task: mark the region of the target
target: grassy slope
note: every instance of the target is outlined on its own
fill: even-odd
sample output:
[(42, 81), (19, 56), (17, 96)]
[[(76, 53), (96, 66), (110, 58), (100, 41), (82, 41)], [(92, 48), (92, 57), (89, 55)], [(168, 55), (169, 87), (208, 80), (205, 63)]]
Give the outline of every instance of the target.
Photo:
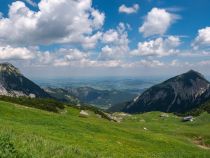
[[(105, 157), (131, 157), (168, 158), (184, 158), (197, 157), (206, 158), (210, 157), (210, 149), (202, 149), (193, 143), (193, 139), (200, 137), (206, 145), (210, 145), (210, 114), (204, 114), (197, 118), (195, 122), (190, 122), (184, 123), (179, 121), (181, 119), (171, 114), (169, 118), (163, 119), (159, 117), (160, 113), (156, 112), (148, 113), (140, 115), (135, 115), (127, 118), (121, 123), (110, 122), (101, 118), (97, 118), (95, 114), (92, 113), (90, 118), (82, 118), (78, 117), (79, 112), (77, 109), (67, 108), (62, 114), (57, 114), (12, 104), (4, 102), (0, 102), (0, 157), (10, 157), (14, 156), (18, 157), (33, 157), (40, 158), (44, 157), (48, 158), (57, 157), (67, 158), (74, 157), (91, 157), (89, 158), (98, 157), (102, 158)], [(149, 130), (143, 130), (144, 126)]]

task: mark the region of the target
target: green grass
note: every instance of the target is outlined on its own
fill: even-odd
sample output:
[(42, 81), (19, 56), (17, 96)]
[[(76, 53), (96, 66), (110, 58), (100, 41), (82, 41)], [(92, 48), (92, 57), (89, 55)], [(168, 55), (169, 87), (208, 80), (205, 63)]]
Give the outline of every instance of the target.
[(52, 112), (58, 112), (66, 107), (64, 105), (62, 102), (57, 101), (53, 99), (43, 98), (37, 98), (21, 97), (14, 97), (4, 96), (0, 96), (0, 100), (3, 101), (12, 103), (17, 104), (23, 105), (29, 107), (33, 107), (35, 108), (44, 110)]
[[(172, 114), (171, 113), (169, 118), (162, 119), (159, 112), (154, 112), (126, 117), (121, 123), (111, 122), (102, 118), (98, 118), (92, 111), (89, 118), (84, 118), (78, 117), (80, 110), (68, 107), (60, 113), (53, 113), (0, 101), (0, 158), (8, 158), (12, 157), (17, 158), (26, 158), (30, 157), (37, 158), (76, 158), (81, 157), (88, 158), (92, 158), (96, 157), (101, 158), (105, 157), (110, 158), (114, 157), (119, 158), (173, 158), (210, 158), (210, 150), (199, 147), (193, 142), (199, 138), (205, 146), (210, 146), (210, 115), (205, 113), (196, 118), (194, 122), (181, 122), (179, 117)], [(145, 126), (148, 130), (144, 130)]]

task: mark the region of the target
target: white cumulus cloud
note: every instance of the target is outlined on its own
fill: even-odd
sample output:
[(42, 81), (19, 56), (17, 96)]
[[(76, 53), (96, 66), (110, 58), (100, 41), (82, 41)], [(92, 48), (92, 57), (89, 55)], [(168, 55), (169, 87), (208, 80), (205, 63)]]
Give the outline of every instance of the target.
[(8, 45), (9, 46), (0, 46), (0, 60), (26, 60), (34, 58), (34, 53), (28, 49), (24, 47), (16, 47), (14, 48)]
[(101, 50), (100, 57), (100, 59), (105, 60), (116, 59), (114, 60), (119, 59), (124, 58), (124, 57), (129, 51), (129, 42), (128, 35), (126, 30), (126, 26), (124, 23), (120, 23), (117, 29), (111, 29), (104, 33), (103, 35), (102, 42), (106, 44)]
[(154, 35), (163, 35), (168, 29), (175, 20), (179, 18), (177, 15), (167, 12), (165, 9), (153, 8), (147, 15), (145, 18), (143, 25), (139, 28), (139, 32), (142, 33), (146, 37)]
[(116, 30), (112, 29), (109, 30), (103, 34), (102, 41), (102, 42), (107, 43), (112, 43), (118, 41), (119, 35), (119, 34)]
[(139, 5), (138, 4), (134, 4), (132, 7), (128, 7), (123, 4), (123, 6), (122, 4), (119, 8), (119, 12), (121, 13), (125, 13), (128, 14), (137, 13), (139, 9)]
[[(4, 43), (12, 45), (21, 45), (25, 46), (32, 45), (38, 45), (59, 43), (63, 43), (80, 44), (83, 46), (94, 47), (99, 37), (93, 33), (102, 27), (105, 19), (105, 15), (92, 7), (92, 0), (41, 0), (38, 4), (39, 11), (35, 11), (31, 10), (26, 6), (24, 2), (20, 1), (15, 1), (10, 5), (9, 10), (8, 17), (2, 17), (0, 20), (0, 43)], [(91, 45), (87, 45), (89, 38), (92, 42)]]
[(198, 30), (198, 34), (193, 43), (192, 44), (192, 45), (194, 49), (198, 49), (199, 47), (208, 46), (206, 47), (210, 46), (210, 27), (208, 27)]
[(170, 36), (166, 38), (165, 39), (160, 37), (153, 40), (141, 42), (138, 43), (138, 48), (131, 51), (130, 54), (134, 56), (156, 56), (160, 57), (178, 53), (178, 51), (180, 50), (176, 49), (181, 43), (180, 38), (175, 36)]

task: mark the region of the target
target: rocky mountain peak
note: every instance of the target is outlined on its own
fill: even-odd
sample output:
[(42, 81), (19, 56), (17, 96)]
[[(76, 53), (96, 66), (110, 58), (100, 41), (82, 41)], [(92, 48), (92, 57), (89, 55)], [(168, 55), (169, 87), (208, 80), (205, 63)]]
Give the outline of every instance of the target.
[(51, 97), (46, 92), (33, 82), (27, 78), (23, 75), (21, 73), (18, 68), (9, 63), (4, 63), (0, 64), (0, 95), (13, 96), (27, 96), (40, 97), (44, 98), (45, 97)]
[(7, 63), (1, 63), (0, 66), (0, 72), (12, 73), (17, 74), (21, 74), (18, 68), (17, 68), (11, 64), (6, 62)]
[(192, 87), (197, 86), (195, 87), (199, 88), (199, 86), (208, 88), (209, 84), (210, 84), (201, 73), (198, 72), (193, 70), (191, 70), (187, 72), (177, 76), (171, 78), (163, 82), (161, 85), (176, 85), (180, 87)]
[(198, 78), (205, 79), (205, 77), (200, 73), (194, 70), (189, 70), (189, 71), (183, 74), (182, 75), (182, 76), (188, 78), (186, 79), (191, 79)]
[(152, 111), (175, 112), (182, 113), (190, 110), (196, 107), (207, 100), (208, 99), (210, 99), (210, 85), (209, 81), (206, 80), (203, 75), (196, 71), (192, 70), (177, 76), (171, 78), (159, 84), (155, 85), (148, 89), (136, 99), (124, 106), (124, 108), (122, 111), (130, 113), (136, 113)]

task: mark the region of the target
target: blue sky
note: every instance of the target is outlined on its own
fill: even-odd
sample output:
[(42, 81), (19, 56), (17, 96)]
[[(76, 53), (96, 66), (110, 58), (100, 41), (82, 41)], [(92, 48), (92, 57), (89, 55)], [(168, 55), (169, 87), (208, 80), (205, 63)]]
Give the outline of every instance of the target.
[[(146, 39), (142, 37), (142, 34), (137, 34), (139, 26), (143, 24), (143, 19), (151, 9), (155, 7), (160, 8), (175, 10), (174, 13), (178, 14), (182, 18), (179, 20), (170, 27), (166, 33), (168, 35), (175, 35), (188, 36), (182, 40), (184, 40), (187, 42), (191, 42), (197, 34), (197, 31), (201, 28), (208, 26), (210, 26), (210, 12), (209, 10), (210, 6), (210, 0), (200, 0), (202, 1), (194, 0), (169, 0), (171, 1), (163, 0), (109, 0), (111, 1), (103, 0), (93, 0), (93, 5), (106, 13), (106, 20), (104, 28), (109, 29), (110, 27), (114, 27), (120, 22), (127, 23), (131, 25), (132, 29), (129, 33), (129, 37), (133, 40), (131, 44), (134, 48), (137, 41)], [(123, 14), (119, 14), (118, 9), (122, 4), (126, 4), (127, 6), (131, 6), (134, 4), (139, 4), (140, 8), (136, 14), (129, 14), (131, 15)], [(185, 47), (189, 47), (189, 45), (185, 45)]]
[(20, 1), (8, 0), (4, 0), (0, 6), (0, 61), (13, 63), (29, 76), (40, 77), (61, 77), (84, 76), (150, 76), (173, 75), (193, 69), (200, 71), (206, 75), (210, 75), (208, 71), (210, 66), (210, 1), (206, 0), (144, 0), (42, 0), (24, 0)]

